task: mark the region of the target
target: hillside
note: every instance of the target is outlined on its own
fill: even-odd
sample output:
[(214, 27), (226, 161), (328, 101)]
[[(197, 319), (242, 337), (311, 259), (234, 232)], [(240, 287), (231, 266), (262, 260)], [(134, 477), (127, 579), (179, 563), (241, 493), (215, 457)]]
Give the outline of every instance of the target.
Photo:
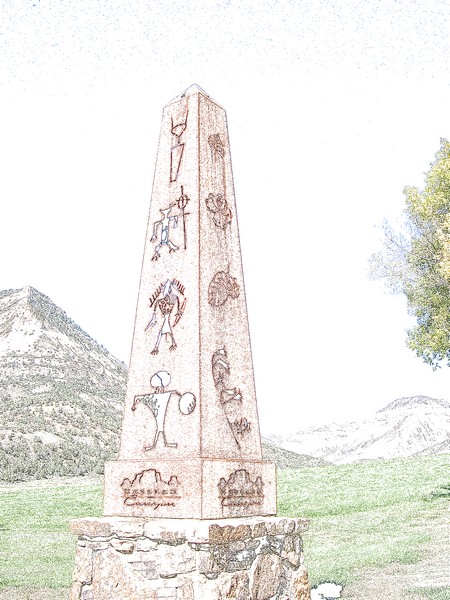
[(269, 436), (269, 440), (285, 449), (327, 460), (337, 464), (353, 462), (359, 460), (402, 457), (431, 453), (448, 452), (450, 445), (450, 402), (422, 396), (397, 399), (377, 412), (373, 417), (360, 421), (306, 428), (294, 434), (283, 436)]
[[(120, 433), (123, 402), (126, 384), (127, 368), (87, 334), (45, 295), (30, 287), (17, 290), (0, 291), (0, 481), (19, 481), (56, 475), (69, 476), (102, 472), (105, 461), (115, 456)], [(276, 462), (279, 468), (300, 468), (335, 463), (345, 463), (369, 459), (402, 457), (450, 452), (450, 403), (424, 396), (397, 399), (366, 420), (308, 428), (291, 435), (271, 436), (263, 441), (263, 458)]]
[[(87, 334), (45, 295), (30, 287), (17, 290), (0, 291), (0, 481), (17, 481), (54, 476), (71, 476), (102, 472), (105, 460), (115, 457), (120, 434), (122, 411), (126, 385), (127, 368)], [(303, 456), (264, 442), (263, 449), (265, 459), (275, 461), (280, 468), (310, 466), (326, 462), (319, 459)]]
[(262, 438), (262, 445), (263, 459), (269, 461), (275, 462), (279, 469), (292, 468), (304, 468), (308, 467), (329, 465), (330, 462), (320, 458), (316, 458), (308, 455), (301, 454), (285, 449), (270, 442), (269, 440)]
[(127, 367), (91, 338), (45, 295), (30, 287), (17, 290), (0, 291), (0, 480), (10, 481), (59, 475), (78, 475), (101, 471), (104, 461), (115, 454), (121, 422), (122, 406), (125, 391)]

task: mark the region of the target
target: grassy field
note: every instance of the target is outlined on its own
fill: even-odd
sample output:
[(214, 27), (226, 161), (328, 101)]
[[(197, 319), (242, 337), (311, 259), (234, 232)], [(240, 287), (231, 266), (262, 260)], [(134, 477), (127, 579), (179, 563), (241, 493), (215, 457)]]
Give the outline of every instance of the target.
[[(346, 465), (299, 470), (288, 470), (279, 472), (279, 515), (303, 516), (311, 518), (310, 530), (304, 536), (305, 555), (312, 584), (330, 581), (346, 585), (354, 581), (365, 569), (385, 567), (394, 564), (414, 564), (425, 558), (429, 546), (434, 545), (438, 538), (443, 546), (442, 566), (449, 565), (450, 541), (445, 535), (445, 525), (449, 520), (450, 454), (416, 458), (370, 461)], [(439, 592), (447, 596), (431, 595), (426, 597), (450, 599), (450, 585)], [(444, 536), (439, 538), (443, 528)]]
[[(351, 587), (367, 572), (381, 573), (392, 566), (418, 563), (426, 557), (429, 547), (439, 545), (438, 552), (445, 564), (450, 549), (438, 534), (448, 521), (449, 512), (450, 454), (416, 458), (370, 461), (348, 465), (301, 468), (279, 471), (279, 515), (310, 517), (311, 529), (304, 535), (305, 555), (312, 584), (331, 581)], [(36, 600), (67, 598), (74, 561), (75, 540), (68, 531), (68, 519), (86, 516), (100, 516), (102, 509), (102, 486), (100, 480), (75, 479), (46, 481), (0, 487), (0, 598)], [(409, 592), (411, 598), (450, 599), (450, 585), (440, 587), (426, 586), (415, 589), (411, 584)]]

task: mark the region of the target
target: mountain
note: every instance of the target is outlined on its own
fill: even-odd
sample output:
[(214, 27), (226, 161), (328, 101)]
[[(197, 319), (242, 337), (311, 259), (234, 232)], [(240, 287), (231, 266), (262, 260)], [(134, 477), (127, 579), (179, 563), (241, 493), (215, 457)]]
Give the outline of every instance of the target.
[[(68, 476), (102, 472), (105, 460), (116, 457), (126, 385), (127, 368), (87, 334), (45, 295), (29, 286), (19, 290), (0, 291), (0, 481), (15, 481), (53, 476)], [(266, 441), (262, 446), (265, 459), (275, 461), (280, 468), (327, 464), (322, 460), (297, 454), (274, 446)]]
[(45, 295), (30, 287), (17, 290), (0, 291), (0, 480), (10, 481), (59, 475), (77, 475), (102, 471), (104, 461), (116, 454), (128, 368), (87, 334)]
[(401, 457), (430, 453), (446, 452), (450, 451), (450, 402), (419, 395), (395, 400), (380, 410), (371, 418), (359, 421), (306, 428), (294, 434), (282, 436), (278, 435), (269, 436), (269, 440), (285, 449), (327, 460), (337, 464), (353, 462), (358, 460)]
[[(0, 481), (14, 481), (58, 475), (78, 475), (101, 472), (105, 461), (116, 456), (119, 437), (127, 374), (126, 366), (90, 337), (45, 295), (30, 287), (17, 290), (0, 291)], [(358, 460), (450, 452), (450, 402), (422, 396), (397, 399), (366, 420), (308, 428), (291, 435), (271, 436), (263, 441), (263, 458), (276, 462), (279, 468), (316, 466), (329, 463), (346, 463)]]
[(279, 469), (292, 468), (301, 468), (330, 465), (330, 462), (320, 458), (316, 458), (311, 456), (294, 452), (273, 444), (268, 439), (262, 438), (262, 447), (263, 459), (268, 461), (275, 462)]

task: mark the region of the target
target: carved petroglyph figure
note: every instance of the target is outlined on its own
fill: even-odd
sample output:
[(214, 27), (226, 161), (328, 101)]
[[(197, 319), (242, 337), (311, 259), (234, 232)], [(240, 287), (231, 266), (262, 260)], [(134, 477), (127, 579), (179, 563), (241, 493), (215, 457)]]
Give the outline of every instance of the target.
[(223, 271), (219, 271), (214, 276), (209, 286), (208, 293), (208, 301), (211, 306), (216, 307), (223, 305), (227, 300), (229, 298), (236, 299), (240, 293), (240, 288), (236, 278), (232, 277), (228, 272)]
[(212, 216), (214, 224), (221, 229), (225, 230), (226, 226), (230, 224), (232, 219), (232, 213), (230, 209), (224, 196), (220, 193), (216, 194), (210, 193), (205, 201), (208, 209)]
[(132, 478), (124, 478), (121, 484), (124, 500), (124, 505), (129, 506), (152, 506), (155, 510), (161, 506), (175, 506), (174, 500), (180, 499), (179, 490), (180, 484), (178, 478), (173, 474), (167, 482), (163, 480), (160, 472), (154, 469), (147, 469), (138, 473)]
[[(170, 240), (170, 230), (177, 227), (179, 218), (181, 217), (183, 230), (184, 250), (187, 246), (186, 218), (190, 213), (186, 212), (185, 210), (190, 199), (184, 192), (183, 186), (181, 186), (181, 195), (177, 200), (166, 208), (159, 210), (164, 217), (153, 224), (152, 236), (149, 241), (154, 242), (159, 238), (159, 242), (156, 247), (152, 260), (155, 261), (159, 259), (161, 255), (161, 248), (166, 245), (169, 249), (169, 253), (173, 253), (180, 248)], [(171, 211), (176, 205), (181, 213), (178, 215), (171, 215)]]
[[(146, 331), (151, 327), (155, 326), (157, 322), (157, 318), (156, 314), (158, 308), (163, 317), (163, 322), (157, 336), (155, 346), (151, 353), (153, 356), (159, 353), (159, 347), (162, 337), (165, 336), (166, 341), (169, 337), (171, 344), (168, 350), (172, 351), (176, 349), (177, 345), (173, 333), (172, 327), (175, 327), (181, 318), (184, 312), (186, 304), (186, 297), (182, 301), (179, 296), (184, 296), (184, 287), (178, 280), (174, 279), (161, 284), (154, 293), (150, 299), (150, 308), (154, 308), (152, 316), (144, 331)], [(171, 323), (171, 317), (175, 307), (176, 307), (175, 319)]]
[(218, 484), (219, 496), (221, 500), (222, 507), (248, 507), (252, 505), (258, 505), (262, 504), (264, 497), (264, 485), (261, 477), (259, 475), (253, 482), (249, 473), (244, 469), (239, 469), (229, 475), (228, 480), (221, 478)]
[(237, 436), (241, 436), (245, 433), (251, 429), (251, 425), (249, 421), (244, 417), (241, 418), (236, 420), (230, 423), (230, 425), (234, 434), (237, 440)]
[(167, 410), (169, 402), (174, 395), (179, 398), (178, 407), (181, 413), (187, 415), (192, 413), (196, 405), (196, 397), (190, 392), (181, 395), (177, 390), (166, 391), (166, 387), (170, 384), (171, 378), (170, 374), (166, 371), (159, 371), (152, 376), (149, 384), (154, 388), (153, 392), (134, 396), (134, 401), (131, 410), (135, 411), (140, 403), (146, 406), (154, 416), (156, 423), (156, 429), (154, 438), (150, 444), (143, 447), (147, 451), (153, 449), (156, 445), (159, 437), (161, 434), (165, 447), (177, 448), (177, 443), (171, 443), (167, 442), (165, 430), (165, 422)]
[(185, 212), (187, 205), (190, 200), (184, 192), (183, 186), (181, 186), (181, 194), (177, 201), (177, 205), (180, 211), (181, 211), (183, 226), (184, 246), (185, 251), (187, 247), (186, 221), (186, 216), (190, 214)]
[(170, 156), (170, 182), (173, 182), (177, 180), (181, 165), (185, 144), (180, 140), (187, 127), (187, 120), (188, 114), (186, 113), (183, 121), (174, 124), (174, 120), (172, 115), (171, 122), (171, 132), (175, 139), (175, 144), (172, 144)]
[(221, 392), (220, 397), (221, 403), (224, 404), (232, 400), (242, 401), (242, 396), (240, 391), (238, 388), (226, 389), (226, 380), (230, 373), (230, 367), (228, 361), (228, 356), (225, 348), (220, 348), (212, 355), (212, 372), (215, 385)]
[(224, 147), (221, 138), (219, 134), (213, 134), (208, 137), (208, 142), (210, 146), (212, 159), (214, 161), (224, 158)]
[(228, 361), (228, 356), (225, 348), (220, 348), (212, 355), (212, 372), (214, 383), (220, 394), (219, 398), (226, 418), (236, 443), (239, 449), (241, 448), (240, 440), (244, 434), (250, 431), (251, 427), (248, 419), (237, 414), (241, 410), (242, 404), (242, 395), (240, 390), (236, 387), (232, 388), (227, 388), (227, 382), (230, 372), (230, 367)]
[(158, 236), (158, 229), (160, 229), (159, 236), (159, 242), (155, 248), (155, 252), (151, 260), (156, 261), (160, 256), (160, 251), (162, 246), (167, 246), (169, 249), (169, 254), (179, 249), (169, 238), (170, 232), (170, 228), (176, 228), (178, 223), (178, 216), (169, 216), (174, 205), (172, 204), (168, 208), (160, 209), (160, 211), (164, 217), (160, 220), (155, 222), (153, 226), (153, 232), (150, 241), (155, 242)]

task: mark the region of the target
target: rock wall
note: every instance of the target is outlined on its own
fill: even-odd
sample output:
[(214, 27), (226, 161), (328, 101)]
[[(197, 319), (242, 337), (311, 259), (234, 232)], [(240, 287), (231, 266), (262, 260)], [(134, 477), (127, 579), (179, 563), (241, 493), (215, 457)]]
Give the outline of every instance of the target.
[(70, 600), (177, 600), (310, 600), (310, 591), (307, 572), (304, 566), (301, 533), (307, 529), (309, 523), (304, 519), (270, 517), (231, 519), (214, 521), (130, 518), (108, 518), (71, 520), (71, 532), (78, 536), (78, 542), (72, 589)]

